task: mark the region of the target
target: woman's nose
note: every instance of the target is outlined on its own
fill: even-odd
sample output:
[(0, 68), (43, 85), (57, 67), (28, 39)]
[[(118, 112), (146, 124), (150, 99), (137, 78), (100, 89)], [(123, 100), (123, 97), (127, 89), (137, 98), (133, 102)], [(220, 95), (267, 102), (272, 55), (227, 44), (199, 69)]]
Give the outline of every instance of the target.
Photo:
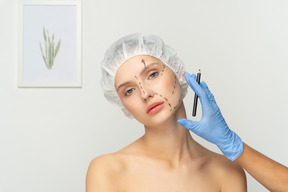
[(140, 86), (141, 92), (141, 96), (144, 101), (146, 101), (150, 98), (153, 98), (154, 96), (154, 92), (149, 86), (145, 86), (145, 88), (143, 85), (141, 88)]

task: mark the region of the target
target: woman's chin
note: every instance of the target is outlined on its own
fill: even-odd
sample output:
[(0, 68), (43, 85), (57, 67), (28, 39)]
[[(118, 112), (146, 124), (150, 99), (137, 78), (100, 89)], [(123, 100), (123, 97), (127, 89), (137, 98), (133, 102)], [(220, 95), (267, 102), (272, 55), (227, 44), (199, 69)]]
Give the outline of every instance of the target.
[(162, 113), (154, 114), (155, 115), (150, 115), (141, 122), (144, 126), (149, 127), (163, 126), (164, 125), (168, 123), (172, 123), (169, 121), (172, 119), (174, 119), (171, 112), (167, 113), (166, 113), (163, 111)]

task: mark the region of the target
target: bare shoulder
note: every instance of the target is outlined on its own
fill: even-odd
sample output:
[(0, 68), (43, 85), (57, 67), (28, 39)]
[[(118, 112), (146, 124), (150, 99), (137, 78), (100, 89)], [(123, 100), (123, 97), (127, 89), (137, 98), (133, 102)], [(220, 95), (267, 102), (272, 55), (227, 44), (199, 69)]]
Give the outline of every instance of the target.
[(95, 158), (91, 161), (89, 166), (88, 169), (86, 177), (86, 192), (103, 191), (114, 191), (117, 186), (117, 179), (121, 173), (124, 167), (122, 162), (121, 159), (117, 153), (112, 153), (110, 154), (106, 154)]
[(112, 154), (108, 154), (102, 155), (93, 159), (90, 163), (88, 170), (88, 171), (97, 172), (104, 172), (107, 174), (116, 172), (118, 169), (120, 172), (121, 167), (121, 163), (120, 159), (121, 159), (117, 153), (110, 153)]
[(247, 190), (247, 185), (246, 176), (244, 171), (241, 166), (236, 163), (231, 161), (224, 156), (223, 155), (215, 154), (213, 157), (212, 163), (214, 171), (213, 172), (218, 179), (219, 179), (219, 183), (221, 184), (221, 191), (224, 192), (228, 191), (241, 192), (246, 192)]
[(86, 178), (86, 192), (103, 191), (107, 192), (112, 191), (116, 191), (124, 187), (121, 179), (126, 172), (129, 165), (131, 154), (136, 151), (137, 141), (129, 145), (117, 152), (108, 154), (102, 155), (93, 159), (90, 163), (87, 173)]

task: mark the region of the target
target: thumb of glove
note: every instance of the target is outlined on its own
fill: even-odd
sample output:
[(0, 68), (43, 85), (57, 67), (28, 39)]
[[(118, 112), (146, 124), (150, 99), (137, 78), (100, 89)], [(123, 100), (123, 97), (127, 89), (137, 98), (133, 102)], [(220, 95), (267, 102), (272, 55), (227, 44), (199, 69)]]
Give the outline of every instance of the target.
[(182, 118), (184, 119), (181, 119), (177, 120), (177, 124), (178, 123), (183, 126), (187, 129), (195, 133), (196, 134), (198, 134), (199, 130), (198, 131), (199, 124), (198, 126), (199, 122), (195, 122), (187, 119)]

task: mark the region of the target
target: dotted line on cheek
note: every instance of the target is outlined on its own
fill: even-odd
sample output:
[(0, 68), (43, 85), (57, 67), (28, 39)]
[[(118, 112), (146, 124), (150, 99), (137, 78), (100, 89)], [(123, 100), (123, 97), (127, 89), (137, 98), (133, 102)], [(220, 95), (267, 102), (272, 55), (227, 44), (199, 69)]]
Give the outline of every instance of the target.
[(172, 112), (172, 107), (170, 103), (167, 104), (170, 106), (170, 112)]
[(160, 94), (156, 93), (154, 94), (157, 95), (165, 99), (167, 102), (170, 108), (170, 112), (172, 112), (172, 107), (167, 98)]
[(176, 84), (176, 75), (173, 77), (175, 78), (174, 85), (172, 93), (173, 95), (175, 90)]
[(181, 99), (179, 99), (178, 103), (174, 108), (174, 110), (180, 105), (181, 101)]

